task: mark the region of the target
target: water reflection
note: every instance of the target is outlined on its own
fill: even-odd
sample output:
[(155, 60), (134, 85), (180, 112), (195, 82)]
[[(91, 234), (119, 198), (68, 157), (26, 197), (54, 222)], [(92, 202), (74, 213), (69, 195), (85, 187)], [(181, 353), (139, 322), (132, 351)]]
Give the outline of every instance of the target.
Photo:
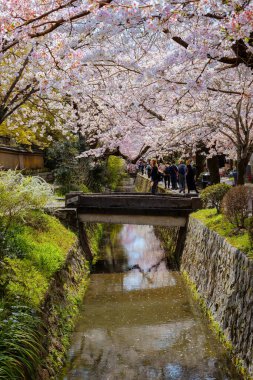
[(152, 227), (148, 225), (145, 229), (141, 226), (124, 225), (120, 234), (120, 239), (125, 251), (130, 272), (124, 275), (123, 285), (124, 289), (128, 291), (141, 289), (156, 288), (167, 286), (172, 286), (176, 284), (176, 281), (172, 273), (167, 270), (165, 253), (155, 235)]
[(97, 379), (102, 380), (119, 379), (136, 380), (153, 379), (208, 380), (215, 379), (220, 380), (239, 379), (222, 348), (208, 328), (198, 308), (192, 301), (179, 273), (175, 272), (169, 272), (166, 267), (165, 255), (155, 235), (152, 227), (144, 226), (130, 226), (126, 225), (113, 238), (110, 230), (110, 238), (104, 247), (105, 257), (116, 268), (118, 273), (113, 273), (105, 266), (105, 273), (93, 274), (91, 280), (91, 285), (85, 300), (79, 322), (73, 335), (69, 358), (68, 368), (63, 379)]

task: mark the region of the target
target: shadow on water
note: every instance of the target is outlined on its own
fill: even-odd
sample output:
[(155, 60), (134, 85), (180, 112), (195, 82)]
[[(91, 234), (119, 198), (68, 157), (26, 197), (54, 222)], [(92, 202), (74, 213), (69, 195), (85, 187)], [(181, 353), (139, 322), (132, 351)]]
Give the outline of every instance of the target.
[(79, 320), (74, 331), (68, 357), (68, 364), (63, 379), (95, 379), (108, 380), (125, 379), (133, 380), (137, 379), (198, 380), (235, 380), (240, 379), (225, 352), (211, 331), (198, 306), (193, 300), (179, 272), (168, 270), (165, 253), (151, 226), (122, 225), (124, 226), (108, 227), (108, 233), (104, 242), (102, 259), (93, 270), (91, 284), (84, 301)]

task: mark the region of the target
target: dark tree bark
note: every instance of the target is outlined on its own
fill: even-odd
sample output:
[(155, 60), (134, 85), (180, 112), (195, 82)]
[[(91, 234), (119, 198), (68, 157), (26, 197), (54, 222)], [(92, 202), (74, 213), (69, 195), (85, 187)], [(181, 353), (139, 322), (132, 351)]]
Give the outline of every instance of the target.
[(232, 159), (229, 159), (229, 170), (233, 170), (234, 163)]
[(205, 171), (206, 163), (206, 157), (202, 154), (200, 153), (202, 152), (196, 152), (196, 175), (198, 179), (199, 175)]
[(210, 179), (212, 184), (216, 184), (220, 183), (219, 165), (219, 161), (218, 156), (214, 156), (212, 157), (207, 159), (207, 163), (208, 169), (210, 173)]
[(133, 164), (136, 164), (139, 159), (144, 155), (147, 153), (150, 148), (150, 146), (143, 146), (138, 154), (135, 158), (131, 159), (125, 154), (124, 154), (120, 151), (120, 147), (118, 147), (114, 150), (107, 149), (104, 154), (104, 157), (106, 157), (110, 155), (112, 155), (120, 157), (126, 160), (127, 160)]
[(207, 154), (209, 150), (208, 149), (202, 141), (198, 144), (198, 146), (196, 152), (196, 174), (197, 178), (198, 178), (200, 174), (204, 172), (206, 167), (206, 154)]
[(237, 164), (237, 184), (240, 185), (244, 185), (245, 183), (245, 176), (247, 167), (250, 159), (250, 155), (248, 155), (244, 158), (238, 159)]
[[(231, 49), (235, 55), (235, 57), (233, 56), (228, 57), (226, 56), (218, 58), (214, 57), (213, 57), (209, 54), (207, 54), (207, 58), (212, 59), (225, 64), (231, 65), (231, 67), (236, 67), (242, 64), (253, 69), (253, 54), (248, 48), (246, 44), (243, 40), (244, 39), (238, 39), (231, 47)], [(189, 44), (180, 37), (179, 36), (175, 36), (171, 38), (173, 39), (172, 40), (177, 43), (181, 46), (186, 49), (188, 49)], [(253, 31), (252, 33), (251, 31), (250, 36), (248, 43), (249, 43), (251, 47), (253, 44)], [(169, 29), (165, 29), (162, 31), (166, 34), (169, 33)]]

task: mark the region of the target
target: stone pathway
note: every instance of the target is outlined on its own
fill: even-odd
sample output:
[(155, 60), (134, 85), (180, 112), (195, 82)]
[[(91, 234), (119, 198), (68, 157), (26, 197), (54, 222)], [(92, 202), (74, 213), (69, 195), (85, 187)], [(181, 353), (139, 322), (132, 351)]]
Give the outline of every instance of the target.
[(65, 198), (63, 197), (59, 197), (55, 196), (46, 204), (45, 209), (47, 210), (51, 209), (50, 210), (54, 209), (63, 208), (65, 207)]

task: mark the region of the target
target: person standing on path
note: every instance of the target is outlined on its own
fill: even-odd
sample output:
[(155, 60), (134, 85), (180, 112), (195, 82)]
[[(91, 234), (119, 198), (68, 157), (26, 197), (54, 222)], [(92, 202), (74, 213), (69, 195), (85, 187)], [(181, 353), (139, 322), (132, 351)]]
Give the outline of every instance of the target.
[(163, 182), (164, 180), (164, 176), (165, 164), (162, 162), (161, 161), (158, 167), (158, 168), (160, 175), (159, 181)]
[(156, 159), (152, 159), (151, 162), (151, 186), (151, 192), (154, 196), (156, 194), (159, 180), (159, 173)]
[(142, 176), (144, 173), (144, 163), (141, 159), (140, 161), (139, 164), (139, 168), (138, 166), (140, 173), (141, 171)]
[(188, 195), (192, 190), (195, 191), (197, 194), (198, 192), (198, 191), (196, 187), (195, 178), (195, 171), (192, 166), (190, 160), (187, 161), (186, 174), (186, 179), (188, 191)]
[(145, 169), (146, 171), (146, 173), (149, 179), (151, 177), (151, 173), (152, 167), (151, 169), (150, 161), (148, 161), (148, 162)]
[(180, 161), (178, 168), (178, 175), (179, 189), (179, 193), (183, 192), (184, 193), (185, 193), (185, 189), (186, 175), (186, 166), (183, 161)]
[(177, 186), (178, 169), (176, 165), (174, 164), (176, 163), (172, 163), (172, 164), (169, 169), (169, 171), (172, 187), (173, 190), (177, 190), (178, 187)]
[(170, 164), (166, 163), (165, 165), (164, 174), (164, 179), (165, 189), (168, 188), (169, 190), (170, 186), (170, 172), (169, 170)]

